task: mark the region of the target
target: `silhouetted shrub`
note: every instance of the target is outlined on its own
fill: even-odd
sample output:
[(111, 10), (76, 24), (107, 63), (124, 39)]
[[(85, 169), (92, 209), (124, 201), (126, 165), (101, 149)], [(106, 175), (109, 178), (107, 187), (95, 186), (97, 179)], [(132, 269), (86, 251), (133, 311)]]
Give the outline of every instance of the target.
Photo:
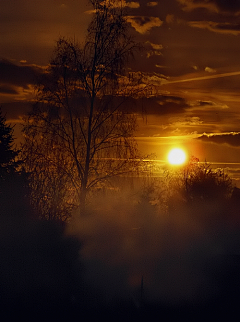
[(182, 176), (182, 181), (185, 197), (188, 202), (209, 201), (221, 200), (230, 198), (233, 188), (232, 180), (224, 171), (224, 169), (219, 168), (214, 170), (209, 163), (199, 163), (197, 159), (192, 158), (187, 166), (184, 168)]

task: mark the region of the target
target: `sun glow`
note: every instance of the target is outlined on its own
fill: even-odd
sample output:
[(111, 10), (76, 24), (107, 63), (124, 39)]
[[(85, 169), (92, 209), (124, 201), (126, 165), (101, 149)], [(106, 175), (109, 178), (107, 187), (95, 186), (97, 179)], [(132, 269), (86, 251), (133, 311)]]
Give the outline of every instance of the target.
[(186, 154), (183, 149), (179, 148), (175, 148), (171, 150), (170, 151), (168, 154), (168, 162), (172, 165), (179, 165), (183, 164), (186, 160)]

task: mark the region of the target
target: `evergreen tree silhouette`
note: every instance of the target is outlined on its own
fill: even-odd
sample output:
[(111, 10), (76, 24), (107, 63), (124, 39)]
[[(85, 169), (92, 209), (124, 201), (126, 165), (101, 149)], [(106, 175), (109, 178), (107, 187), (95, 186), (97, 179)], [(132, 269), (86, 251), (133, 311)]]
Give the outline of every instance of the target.
[(19, 165), (19, 161), (16, 161), (16, 160), (17, 155), (18, 157), (19, 151), (14, 148), (13, 145), (14, 140), (13, 133), (13, 128), (11, 125), (7, 125), (6, 122), (6, 118), (2, 113), (1, 106), (0, 109), (0, 181), (6, 180), (7, 177), (12, 174), (17, 172), (17, 166)]
[(6, 124), (6, 117), (2, 113), (1, 106), (0, 109), (0, 216), (7, 217), (16, 216), (20, 218), (22, 214), (23, 216), (27, 212), (26, 203), (27, 199), (28, 189), (27, 175), (22, 168), (20, 169), (21, 162), (18, 157), (20, 150), (17, 150), (14, 146), (13, 126)]

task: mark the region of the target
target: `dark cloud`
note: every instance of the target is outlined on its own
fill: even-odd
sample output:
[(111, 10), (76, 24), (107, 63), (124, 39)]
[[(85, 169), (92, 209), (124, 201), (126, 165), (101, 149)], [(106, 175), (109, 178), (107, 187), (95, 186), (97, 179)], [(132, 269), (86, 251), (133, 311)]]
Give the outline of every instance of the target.
[(14, 123), (20, 121), (20, 117), (29, 112), (34, 98), (33, 91), (33, 86), (37, 83), (41, 76), (43, 72), (43, 68), (35, 65), (17, 64), (3, 58), (0, 62), (0, 101), (3, 113), (6, 114), (7, 120)]
[(183, 0), (178, 0), (179, 3), (183, 5), (183, 9), (189, 11), (196, 9), (203, 8), (204, 8), (210, 11), (218, 13), (220, 12), (231, 13), (235, 13), (240, 10), (240, 1), (238, 0), (191, 0), (187, 1)]
[(221, 10), (229, 12), (235, 13), (240, 10), (240, 1), (238, 0), (212, 0), (214, 1), (209, 1), (207, 2), (212, 2)]
[(200, 105), (198, 106), (215, 106), (215, 103), (211, 101), (204, 101), (200, 100), (196, 102)]
[(0, 78), (0, 84), (2, 84), (2, 86), (11, 85), (20, 86), (28, 89), (28, 85), (31, 84), (36, 83), (37, 80), (39, 76), (43, 72), (42, 68), (34, 65), (18, 65), (13, 63), (8, 60), (3, 59), (1, 60), (0, 61), (0, 71), (1, 69)]
[(178, 9), (176, 6), (176, 0), (168, 0), (168, 2), (167, 3), (162, 1), (153, 1), (139, 0), (140, 8), (139, 6), (138, 11), (145, 14), (146, 15), (157, 15), (163, 19), (167, 14), (172, 13), (174, 13), (179, 10)]
[(11, 94), (9, 95), (13, 94), (17, 94), (18, 93), (16, 89), (14, 87), (7, 85), (0, 85), (0, 94)]
[(7, 120), (16, 120), (20, 117), (26, 114), (31, 110), (33, 102), (24, 100), (22, 101), (14, 101), (2, 103), (1, 105), (3, 113), (7, 115), (6, 116)]
[(88, 0), (84, 0), (80, 1), (76, 0), (67, 0), (63, 2), (59, 0), (53, 1), (41, 0), (37, 0), (33, 2), (29, 0), (18, 1), (14, 0), (12, 1), (1, 1), (0, 24), (1, 36), (0, 57), (12, 58), (20, 60), (25, 58), (28, 62), (42, 64), (47, 64), (53, 47), (60, 35), (65, 36), (73, 37), (82, 41), (88, 24), (91, 18), (91, 15), (84, 13), (90, 8)]
[(234, 23), (235, 24), (225, 23), (221, 23), (217, 24), (217, 29), (222, 30), (233, 30), (240, 31), (240, 24)]
[(225, 134), (221, 134), (211, 135), (203, 134), (202, 136), (198, 137), (198, 140), (201, 140), (205, 142), (210, 142), (218, 144), (227, 144), (235, 147), (239, 147), (240, 145), (240, 133), (229, 133)]
[(131, 99), (127, 101), (126, 107), (137, 113), (149, 114), (154, 115), (161, 115), (172, 114), (177, 113), (175, 114), (183, 113), (189, 106), (185, 99), (177, 96), (169, 95), (157, 95), (159, 96), (144, 97), (140, 99), (136, 100)]

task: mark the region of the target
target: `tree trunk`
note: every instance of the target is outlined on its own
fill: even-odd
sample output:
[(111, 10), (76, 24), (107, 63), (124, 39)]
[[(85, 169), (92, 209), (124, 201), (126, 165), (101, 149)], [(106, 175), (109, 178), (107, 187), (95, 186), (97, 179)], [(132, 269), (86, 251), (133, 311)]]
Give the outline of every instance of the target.
[(81, 188), (80, 197), (80, 215), (83, 216), (86, 214), (86, 199), (87, 191), (86, 186), (82, 186)]

